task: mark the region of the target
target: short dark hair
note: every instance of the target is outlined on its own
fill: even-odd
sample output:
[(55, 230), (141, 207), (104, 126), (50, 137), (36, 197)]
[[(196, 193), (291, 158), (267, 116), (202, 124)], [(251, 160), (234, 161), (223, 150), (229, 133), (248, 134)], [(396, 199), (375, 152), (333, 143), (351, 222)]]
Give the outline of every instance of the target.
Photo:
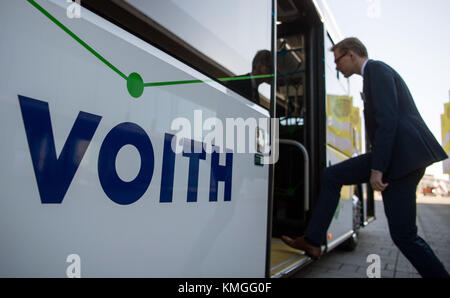
[(350, 50), (352, 51), (359, 56), (363, 58), (368, 58), (368, 53), (366, 48), (362, 42), (357, 38), (353, 37), (349, 37), (351, 38), (346, 38), (341, 41), (333, 46), (333, 47), (329, 50), (334, 52), (337, 48), (338, 49), (342, 52), (346, 52)]
[(267, 66), (270, 67), (272, 66), (272, 58), (271, 51), (267, 50), (261, 50), (257, 52), (253, 59), (252, 64), (252, 68), (254, 69), (257, 64), (262, 64)]

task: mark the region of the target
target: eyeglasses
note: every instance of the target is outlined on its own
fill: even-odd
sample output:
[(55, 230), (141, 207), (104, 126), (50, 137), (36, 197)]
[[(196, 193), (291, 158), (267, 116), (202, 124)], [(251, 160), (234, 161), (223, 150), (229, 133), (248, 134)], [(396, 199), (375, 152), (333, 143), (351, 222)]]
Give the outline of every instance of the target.
[(345, 52), (344, 54), (340, 56), (335, 60), (335, 64), (337, 65), (342, 58), (348, 54), (348, 52)]

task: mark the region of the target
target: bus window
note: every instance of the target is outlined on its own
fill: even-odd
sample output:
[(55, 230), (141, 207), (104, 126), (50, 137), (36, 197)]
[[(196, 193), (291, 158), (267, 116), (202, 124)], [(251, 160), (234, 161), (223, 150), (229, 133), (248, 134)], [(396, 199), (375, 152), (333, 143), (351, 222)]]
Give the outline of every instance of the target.
[[(201, 56), (204, 62), (195, 64), (195, 68), (222, 82), (227, 86), (248, 99), (268, 107), (268, 100), (263, 98), (270, 98), (270, 89), (266, 83), (270, 82), (270, 76), (263, 78), (253, 78), (252, 75), (270, 75), (271, 66), (267, 64), (266, 54), (271, 48), (271, 0), (251, 0), (243, 1), (239, 0), (219, 1), (191, 0), (187, 1), (181, 0), (161, 0), (157, 1), (135, 0), (127, 0), (127, 2), (149, 18), (162, 26), (179, 39), (189, 48), (195, 49), (197, 56)], [(175, 53), (176, 58), (193, 61), (184, 57), (185, 53), (177, 53), (175, 49), (167, 49), (169, 53)], [(258, 91), (258, 87), (263, 93), (261, 99)], [(257, 53), (262, 54), (262, 59), (258, 59)], [(211, 71), (211, 65), (215, 65), (215, 70)]]

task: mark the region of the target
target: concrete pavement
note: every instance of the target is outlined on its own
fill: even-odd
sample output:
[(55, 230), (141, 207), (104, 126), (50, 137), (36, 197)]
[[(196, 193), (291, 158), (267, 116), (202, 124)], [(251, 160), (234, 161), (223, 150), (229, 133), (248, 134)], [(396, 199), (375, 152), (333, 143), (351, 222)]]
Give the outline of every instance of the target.
[[(420, 278), (420, 276), (405, 257), (401, 253), (393, 243), (390, 237), (387, 222), (381, 200), (378, 195), (375, 201), (376, 215), (376, 220), (360, 230), (360, 235), (359, 244), (353, 252), (348, 252), (337, 249), (325, 255), (318, 261), (312, 263), (295, 275), (296, 278), (367, 278), (367, 268), (374, 262), (367, 262), (367, 257), (371, 254), (376, 254), (380, 256), (381, 266), (381, 278)], [(418, 196), (417, 203), (417, 219), (418, 233), (431, 247), (449, 272), (450, 272), (450, 197), (428, 197)]]

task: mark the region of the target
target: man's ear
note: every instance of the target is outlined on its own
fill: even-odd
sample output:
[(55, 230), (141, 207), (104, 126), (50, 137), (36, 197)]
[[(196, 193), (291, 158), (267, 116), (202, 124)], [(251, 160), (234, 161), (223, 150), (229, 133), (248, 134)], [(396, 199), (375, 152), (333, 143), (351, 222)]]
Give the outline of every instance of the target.
[(348, 54), (353, 61), (355, 57), (355, 53), (351, 50), (348, 51), (349, 54)]

